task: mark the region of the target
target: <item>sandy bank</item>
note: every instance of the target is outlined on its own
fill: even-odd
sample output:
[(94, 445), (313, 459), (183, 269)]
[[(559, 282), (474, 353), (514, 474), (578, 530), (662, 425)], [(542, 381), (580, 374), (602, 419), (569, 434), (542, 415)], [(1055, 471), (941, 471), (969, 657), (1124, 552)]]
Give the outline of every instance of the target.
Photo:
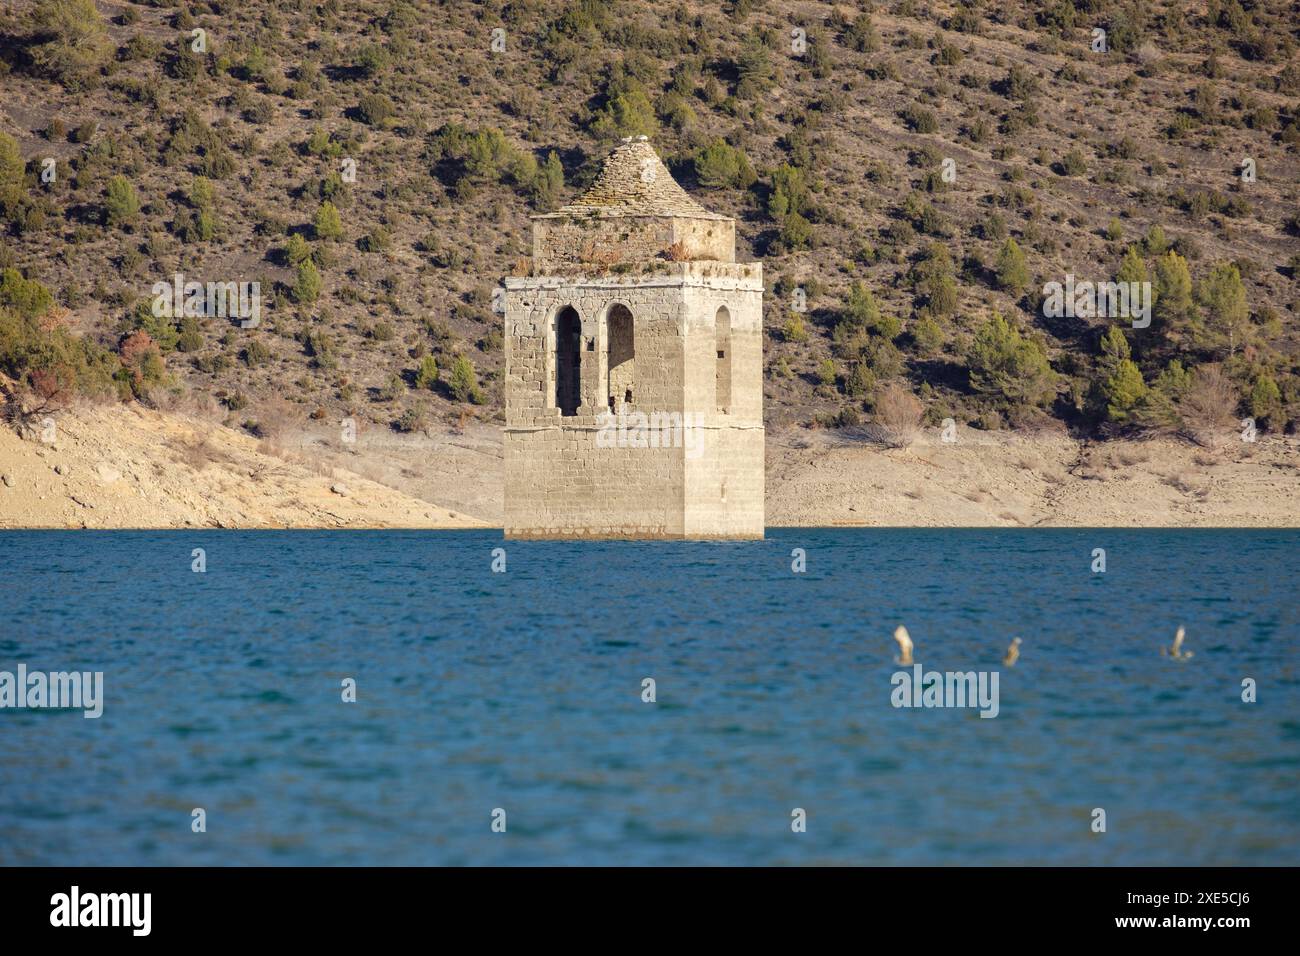
[(220, 425), (131, 406), (104, 406), (71, 410), (57, 415), (52, 432), (39, 428), (26, 438), (0, 426), (0, 528), (170, 528), (175, 527), (282, 528), (461, 528), (482, 526), (479, 521), (344, 470), (270, 453), (254, 437)]

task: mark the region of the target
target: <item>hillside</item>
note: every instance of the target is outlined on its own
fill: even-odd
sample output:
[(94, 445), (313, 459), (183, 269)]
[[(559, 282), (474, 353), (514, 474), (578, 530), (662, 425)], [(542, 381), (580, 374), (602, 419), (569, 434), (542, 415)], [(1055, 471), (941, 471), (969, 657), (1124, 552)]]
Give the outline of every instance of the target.
[[(18, 416), (67, 403), (75, 393), (162, 405), (190, 398), (217, 403), (224, 423), (255, 435), (349, 420), (414, 434), (499, 416), (502, 339), (491, 295), (501, 276), (529, 268), (529, 217), (576, 196), (620, 137), (646, 134), (685, 188), (706, 207), (738, 218), (738, 256), (766, 262), (766, 411), (773, 436), (808, 427), (957, 425), (1048, 432), (1092, 439), (1152, 432), (1204, 434), (1253, 416), (1262, 435), (1294, 431), (1300, 414), (1300, 62), (1300, 27), (1287, 3), (1054, 1), (1037, 3), (816, 3), (444, 2), (115, 2), (15, 0), (0, 19), (0, 268), (0, 368), (28, 389)], [(1109, 318), (1044, 316), (1041, 286), (1070, 274), (1091, 282), (1151, 279), (1157, 298), (1149, 328)], [(260, 321), (153, 315), (154, 285), (187, 281), (261, 284)], [(1094, 52), (1093, 27), (1106, 30), (1107, 52)]]

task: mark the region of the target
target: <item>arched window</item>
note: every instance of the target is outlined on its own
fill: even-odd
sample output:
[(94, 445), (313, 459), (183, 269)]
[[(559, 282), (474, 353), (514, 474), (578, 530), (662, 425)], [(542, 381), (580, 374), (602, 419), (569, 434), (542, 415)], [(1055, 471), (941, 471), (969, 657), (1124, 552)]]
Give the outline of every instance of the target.
[(607, 385), (606, 392), (609, 409), (614, 412), (624, 403), (632, 404), (634, 392), (634, 367), (635, 349), (633, 316), (627, 307), (616, 303), (607, 314), (606, 362), (607, 374)]
[(555, 351), (556, 357), (555, 402), (563, 417), (576, 415), (580, 400), (582, 334), (580, 317), (573, 307), (564, 307), (557, 316), (555, 322)]
[(731, 321), (729, 312), (725, 306), (719, 308), (715, 317), (716, 369), (716, 400), (717, 410), (722, 413), (729, 413), (731, 405)]

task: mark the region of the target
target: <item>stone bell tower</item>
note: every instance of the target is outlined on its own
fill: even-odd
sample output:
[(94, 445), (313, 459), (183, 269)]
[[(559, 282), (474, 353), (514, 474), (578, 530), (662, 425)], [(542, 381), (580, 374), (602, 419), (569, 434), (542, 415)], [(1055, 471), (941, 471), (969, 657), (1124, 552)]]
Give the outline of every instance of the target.
[(505, 279), (505, 535), (512, 538), (762, 538), (764, 530), (764, 431), (762, 405), (762, 264), (734, 262), (734, 220), (706, 211), (675, 182), (644, 137), (616, 147), (590, 190), (556, 213), (534, 216), (531, 275)]

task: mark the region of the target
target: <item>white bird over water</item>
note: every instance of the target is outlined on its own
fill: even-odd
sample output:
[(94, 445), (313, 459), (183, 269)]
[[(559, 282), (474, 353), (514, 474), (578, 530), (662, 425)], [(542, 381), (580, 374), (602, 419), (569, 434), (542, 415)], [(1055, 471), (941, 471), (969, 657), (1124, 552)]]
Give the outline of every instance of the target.
[(895, 631), (893, 636), (900, 648), (900, 658), (895, 659), (897, 664), (904, 665), (909, 665), (913, 664), (912, 654), (913, 648), (913, 643), (905, 627), (900, 625)]
[(1004, 666), (1014, 666), (1019, 656), (1019, 646), (1022, 642), (1021, 638), (1017, 637), (1012, 641), (1007, 650), (1003, 660)]
[(1177, 630), (1175, 635), (1173, 644), (1168, 648), (1161, 647), (1161, 655), (1166, 655), (1178, 660), (1188, 660), (1194, 656), (1194, 652), (1190, 651), (1182, 652), (1182, 646), (1185, 636), (1185, 631), (1184, 627), (1180, 625)]

